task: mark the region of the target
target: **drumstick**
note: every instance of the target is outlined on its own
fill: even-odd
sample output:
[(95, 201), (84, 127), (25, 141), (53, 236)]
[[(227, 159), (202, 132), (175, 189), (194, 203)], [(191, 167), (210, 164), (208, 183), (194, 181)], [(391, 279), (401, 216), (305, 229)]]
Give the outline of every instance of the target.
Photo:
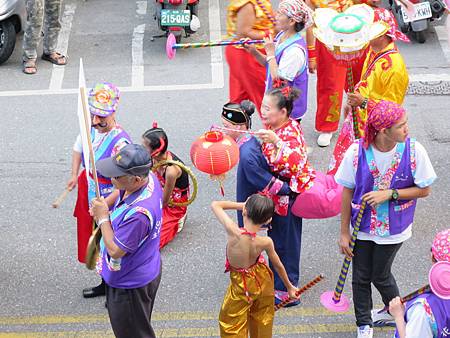
[(54, 208), (58, 208), (67, 196), (70, 191), (66, 188), (62, 194), (52, 203), (52, 207)]
[(283, 301), (275, 306), (275, 311), (276, 311), (290, 303), (296, 301), (299, 297), (302, 294), (314, 286), (318, 283), (325, 278), (323, 274), (320, 274), (312, 280), (300, 288), (295, 294), (296, 298), (292, 299), (288, 298)]
[[(426, 285), (414, 291), (402, 298), (401, 297), (401, 301), (403, 304), (409, 301), (418, 296), (431, 291), (431, 288), (429, 284)], [(387, 311), (389, 310), (389, 306), (385, 306), (384, 308), (379, 311), (378, 312), (378, 313), (382, 313)]]

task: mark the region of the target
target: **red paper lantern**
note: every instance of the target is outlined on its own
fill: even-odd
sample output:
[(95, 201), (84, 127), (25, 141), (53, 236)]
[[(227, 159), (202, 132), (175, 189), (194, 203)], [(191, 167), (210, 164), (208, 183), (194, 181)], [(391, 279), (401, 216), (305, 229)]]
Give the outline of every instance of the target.
[(212, 175), (220, 175), (226, 173), (236, 165), (239, 159), (239, 148), (236, 142), (230, 137), (218, 131), (209, 131), (198, 138), (192, 145), (190, 150), (190, 154), (192, 162), (197, 169), (205, 173)]

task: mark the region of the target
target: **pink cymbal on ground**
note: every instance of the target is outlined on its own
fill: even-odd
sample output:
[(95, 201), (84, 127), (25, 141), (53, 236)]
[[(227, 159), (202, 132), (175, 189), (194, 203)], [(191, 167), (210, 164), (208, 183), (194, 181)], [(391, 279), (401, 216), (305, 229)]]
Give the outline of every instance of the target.
[(350, 302), (348, 298), (343, 294), (341, 294), (341, 298), (337, 303), (334, 299), (334, 291), (326, 291), (321, 295), (320, 299), (321, 303), (324, 307), (330, 311), (339, 313), (348, 311), (350, 307)]

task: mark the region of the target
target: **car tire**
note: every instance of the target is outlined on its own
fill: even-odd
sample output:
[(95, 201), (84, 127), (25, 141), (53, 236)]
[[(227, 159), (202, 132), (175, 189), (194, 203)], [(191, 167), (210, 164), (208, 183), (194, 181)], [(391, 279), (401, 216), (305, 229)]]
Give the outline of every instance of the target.
[(14, 25), (10, 20), (5, 20), (7, 21), (0, 22), (0, 64), (1, 64), (7, 61), (13, 52), (15, 46), (16, 38), (16, 33)]

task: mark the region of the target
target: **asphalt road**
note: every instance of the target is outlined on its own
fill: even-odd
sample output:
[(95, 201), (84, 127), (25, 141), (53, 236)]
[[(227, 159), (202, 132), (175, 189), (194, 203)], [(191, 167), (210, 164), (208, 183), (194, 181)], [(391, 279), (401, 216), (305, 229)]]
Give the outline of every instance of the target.
[[(76, 261), (76, 226), (72, 214), (76, 193), (71, 193), (60, 209), (51, 209), (51, 203), (63, 191), (70, 172), (71, 149), (78, 130), (76, 114), (76, 88), (78, 81), (78, 58), (83, 57), (88, 85), (106, 79), (120, 86), (123, 92), (117, 118), (136, 142), (140, 142), (140, 135), (156, 121), (168, 132), (171, 149), (189, 164), (189, 148), (192, 141), (219, 119), (222, 104), (227, 101), (227, 68), (220, 48), (179, 51), (174, 61), (168, 61), (164, 54), (165, 39), (150, 40), (158, 31), (152, 17), (153, 2), (100, 0), (68, 2), (64, 15), (70, 63), (62, 70), (40, 61), (37, 75), (27, 77), (20, 72), (20, 48), (16, 49), (10, 60), (0, 67), (0, 109), (2, 120), (0, 124), (0, 241), (1, 255), (0, 282), (0, 337), (112, 337), (103, 298), (83, 300), (80, 289), (97, 284), (99, 278)], [(439, 178), (430, 197), (418, 203), (413, 238), (403, 245), (393, 268), (403, 294), (426, 284), (431, 240), (438, 230), (449, 227), (450, 211), (449, 188), (450, 144), (449, 95), (411, 95), (415, 93), (442, 93), (447, 90), (450, 74), (446, 41), (431, 28), (425, 45), (413, 44), (401, 46), (413, 83), (406, 101), (411, 132), (427, 149)], [(225, 240), (224, 231), (211, 215), (209, 205), (212, 200), (221, 198), (217, 186), (197, 170), (200, 190), (197, 201), (190, 207), (185, 230), (163, 250), (163, 276), (154, 309), (154, 325), (160, 337), (217, 337), (217, 316), (229, 279), (223, 272)], [(352, 313), (337, 315), (323, 309), (318, 301), (322, 292), (334, 287), (342, 261), (337, 249), (338, 218), (319, 221), (304, 220), (302, 258), (302, 283), (323, 272), (327, 279), (303, 296), (301, 306), (277, 312), (274, 332), (276, 337), (353, 337), (355, 328)], [(219, 37), (224, 28), (225, 2), (200, 3), (201, 32), (184, 41), (201, 41)], [(315, 104), (315, 80), (311, 77), (309, 112), (303, 123), (307, 142), (314, 149), (310, 160), (318, 169), (325, 170), (332, 148), (320, 149), (315, 144), (314, 118)], [(225, 183), (226, 198), (234, 199), (235, 182), (233, 172)], [(392, 337), (392, 330), (377, 330), (374, 337)], [(351, 296), (351, 283), (346, 283), (345, 293)], [(382, 302), (375, 291), (375, 305)]]

